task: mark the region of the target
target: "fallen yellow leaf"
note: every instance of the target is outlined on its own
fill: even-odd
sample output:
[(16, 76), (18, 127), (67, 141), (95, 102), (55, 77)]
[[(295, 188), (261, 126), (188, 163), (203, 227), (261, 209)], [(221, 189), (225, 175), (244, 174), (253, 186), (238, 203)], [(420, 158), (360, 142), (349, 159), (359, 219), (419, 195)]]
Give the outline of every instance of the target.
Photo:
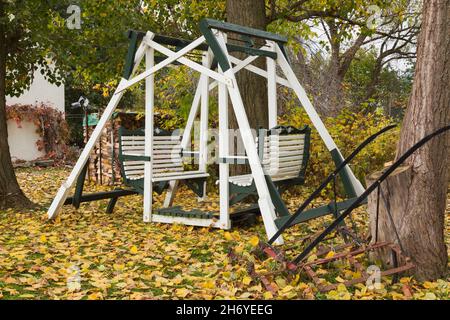
[(437, 287), (437, 283), (433, 283), (428, 281), (426, 281), (423, 283), (423, 287), (427, 289), (431, 289)]
[(211, 281), (213, 280), (209, 281), (206, 281), (201, 284), (202, 288), (209, 289), (214, 289), (215, 287), (215, 281)]
[(130, 253), (133, 254), (137, 254), (138, 253), (138, 249), (134, 244), (130, 249)]
[(259, 240), (258, 236), (252, 236), (250, 239), (249, 243), (254, 247), (258, 246), (259, 242)]
[(334, 257), (335, 253), (334, 251), (329, 251), (325, 257), (325, 259), (329, 259), (333, 257)]
[(230, 232), (225, 232), (224, 235), (225, 239), (229, 241), (230, 241), (234, 240)]
[(425, 300), (436, 300), (437, 298), (435, 294), (430, 292), (427, 292), (423, 298)]
[(89, 295), (88, 295), (87, 299), (88, 297), (88, 300), (98, 300), (103, 299), (103, 298), (102, 294), (98, 292), (95, 292), (93, 293)]
[(191, 292), (188, 289), (184, 288), (179, 288), (181, 289), (176, 289), (175, 293), (177, 297), (184, 298)]
[(245, 285), (249, 285), (251, 282), (252, 281), (251, 277), (247, 276), (245, 276), (242, 281), (243, 284)]
[(114, 270), (119, 271), (120, 271), (124, 270), (125, 266), (124, 264), (113, 264), (113, 266)]
[(263, 294), (265, 300), (266, 299), (273, 299), (273, 296), (271, 292), (268, 291)]

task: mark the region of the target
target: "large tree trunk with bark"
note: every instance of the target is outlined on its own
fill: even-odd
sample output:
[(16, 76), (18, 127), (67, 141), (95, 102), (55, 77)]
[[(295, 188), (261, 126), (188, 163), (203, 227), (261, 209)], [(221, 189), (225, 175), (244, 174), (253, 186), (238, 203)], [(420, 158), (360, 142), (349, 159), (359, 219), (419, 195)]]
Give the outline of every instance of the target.
[[(251, 128), (257, 130), (261, 127), (267, 128), (268, 124), (268, 109), (267, 86), (266, 79), (262, 77), (244, 69), (240, 71), (236, 76), (239, 88), (247, 115), (249, 122)], [(265, 30), (267, 25), (267, 20), (265, 10), (265, 0), (226, 0), (226, 6), (227, 20), (228, 22), (259, 29)], [(244, 173), (249, 170), (244, 166), (238, 165), (236, 166), (231, 166), (230, 170), (233, 175)], [(229, 114), (230, 128), (234, 129), (238, 128), (237, 122), (231, 107)], [(265, 58), (260, 57), (252, 64), (264, 69), (266, 68)], [(236, 53), (235, 56), (239, 58), (244, 58), (246, 54), (240, 54)]]
[[(266, 128), (268, 124), (267, 97), (267, 84), (265, 78), (246, 70), (241, 70), (236, 76), (251, 128), (257, 129), (261, 126)], [(227, 0), (226, 5), (227, 20), (228, 22), (259, 29), (266, 30), (267, 22), (265, 11), (265, 0)], [(258, 58), (258, 60), (253, 64), (265, 69), (265, 58)], [(237, 129), (237, 123), (234, 116), (230, 118), (230, 126)], [(239, 54), (240, 58), (246, 54)]]
[[(435, 138), (416, 152), (405, 163), (403, 169), (398, 171), (383, 183), (381, 191), (380, 212), (378, 219), (378, 240), (399, 243), (415, 265), (414, 275), (421, 280), (438, 278), (446, 275), (448, 258), (444, 237), (444, 219), (448, 186), (450, 137), (448, 133)], [(410, 102), (403, 123), (397, 154), (397, 159), (415, 143), (426, 135), (450, 123), (450, 91), (448, 87), (450, 79), (450, 0), (431, 0), (424, 2), (422, 30), (419, 38), (416, 70)], [(369, 197), (369, 210), (372, 222), (372, 236), (375, 237), (376, 194)], [(393, 218), (393, 224), (387, 214), (389, 208)], [(398, 241), (393, 225), (398, 232)]]
[[(6, 27), (0, 22), (0, 209), (5, 208), (17, 208), (30, 207), (32, 204), (25, 196), (18, 185), (11, 159), (8, 141), (6, 110), (6, 68), (7, 48)], [(5, 16), (4, 2), (0, 1), (0, 13), (1, 21), (5, 21), (7, 20), (2, 18)]]

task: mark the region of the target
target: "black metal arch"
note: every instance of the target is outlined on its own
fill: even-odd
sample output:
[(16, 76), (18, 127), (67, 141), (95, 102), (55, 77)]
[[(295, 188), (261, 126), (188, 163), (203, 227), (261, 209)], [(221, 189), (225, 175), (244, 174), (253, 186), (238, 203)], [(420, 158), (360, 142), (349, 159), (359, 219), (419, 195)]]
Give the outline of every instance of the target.
[(370, 185), (353, 203), (353, 204), (340, 215), (318, 236), (306, 247), (304, 251), (293, 260), (293, 263), (297, 264), (303, 260), (320, 242), (342, 222), (367, 196), (371, 193), (396, 169), (408, 158), (418, 149), (435, 137), (449, 130), (450, 130), (450, 125), (444, 126), (446, 127), (441, 128), (426, 136), (419, 141), (415, 144), (409, 149), (382, 174), (379, 179)]

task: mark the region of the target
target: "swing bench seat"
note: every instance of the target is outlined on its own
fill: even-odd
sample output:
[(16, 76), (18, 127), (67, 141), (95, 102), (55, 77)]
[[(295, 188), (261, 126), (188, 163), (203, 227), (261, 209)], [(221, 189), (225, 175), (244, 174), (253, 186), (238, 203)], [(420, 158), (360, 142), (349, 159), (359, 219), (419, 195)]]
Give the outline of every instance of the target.
[[(204, 183), (209, 175), (207, 172), (195, 171), (188, 171), (184, 170), (182, 149), (181, 144), (181, 136), (172, 134), (171, 132), (156, 128), (154, 131), (153, 144), (153, 155), (152, 164), (153, 174), (152, 181), (154, 185), (154, 191), (160, 194), (169, 187), (169, 181), (182, 181), (200, 197), (204, 196)], [(129, 130), (120, 127), (119, 132), (119, 160), (124, 184), (135, 190), (140, 194), (144, 194), (144, 166), (146, 161), (150, 160), (145, 157), (145, 129)]]
[[(305, 180), (305, 174), (309, 158), (310, 150), (310, 134), (311, 130), (309, 126), (305, 126), (299, 129), (291, 126), (278, 126), (268, 130), (260, 130), (256, 142), (258, 151), (265, 173), (271, 177), (271, 179), (280, 192), (290, 186), (303, 184)], [(241, 201), (251, 195), (256, 195), (257, 191), (252, 174), (229, 176), (230, 206)]]

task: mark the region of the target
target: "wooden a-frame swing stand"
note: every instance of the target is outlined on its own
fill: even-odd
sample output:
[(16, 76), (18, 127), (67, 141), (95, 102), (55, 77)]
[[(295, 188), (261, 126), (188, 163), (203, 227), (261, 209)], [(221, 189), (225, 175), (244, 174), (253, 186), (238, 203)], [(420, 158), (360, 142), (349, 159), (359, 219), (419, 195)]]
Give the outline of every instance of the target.
[[(305, 91), (297, 79), (287, 59), (284, 46), (288, 39), (272, 33), (204, 18), (199, 25), (203, 35), (194, 41), (188, 41), (155, 34), (149, 31), (145, 33), (133, 31), (129, 31), (130, 45), (124, 75), (78, 160), (70, 175), (60, 188), (48, 211), (49, 220), (56, 217), (67, 200), (69, 192), (76, 183), (83, 170), (94, 145), (127, 89), (141, 81), (145, 81), (145, 150), (144, 155), (136, 156), (136, 160), (144, 161), (143, 206), (143, 221), (148, 222), (179, 223), (228, 229), (231, 227), (229, 211), (229, 165), (238, 157), (230, 155), (228, 110), (229, 100), (238, 123), (239, 130), (258, 196), (258, 204), (269, 239), (277, 232), (276, 211), (270, 192), (271, 179), (265, 175), (236, 80), (235, 74), (241, 70), (246, 69), (267, 79), (268, 95), (269, 128), (277, 126), (277, 101), (276, 86), (282, 85), (290, 88), (294, 91), (332, 156), (336, 164), (342, 161), (342, 155), (310, 102)], [(206, 173), (207, 169), (208, 115), (209, 91), (218, 86), (219, 118), (219, 174), (220, 208), (219, 219), (200, 219), (185, 217), (169, 217), (155, 213), (152, 207), (153, 184), (155, 177), (152, 161), (156, 159), (154, 154), (154, 77), (156, 72), (172, 64), (182, 64), (200, 73), (199, 83), (181, 142), (181, 147), (186, 148), (190, 140), (190, 135), (200, 108), (199, 174)], [(345, 185), (353, 196), (359, 195), (365, 190), (347, 165), (341, 176)], [(169, 185), (166, 199), (173, 196), (178, 180), (191, 178), (192, 173), (166, 177)], [(267, 71), (257, 67), (251, 63), (261, 56), (267, 58)], [(240, 35), (243, 45), (232, 44), (227, 41), (228, 33)], [(203, 52), (201, 64), (186, 56), (194, 50)], [(230, 52), (244, 52), (249, 56), (242, 60), (232, 56)], [(145, 58), (145, 71), (137, 75), (138, 67)], [(156, 59), (155, 52), (164, 55), (166, 59)], [(278, 65), (285, 77), (278, 76), (276, 70)], [(256, 48), (254, 39), (264, 44)], [(283, 244), (281, 235), (275, 243)]]

